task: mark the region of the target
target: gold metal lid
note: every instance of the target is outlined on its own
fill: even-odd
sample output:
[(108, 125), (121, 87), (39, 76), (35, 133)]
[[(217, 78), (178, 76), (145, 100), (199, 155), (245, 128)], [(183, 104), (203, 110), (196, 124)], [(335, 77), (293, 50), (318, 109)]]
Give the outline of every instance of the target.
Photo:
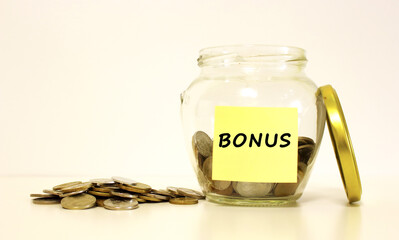
[(326, 108), (327, 116), (327, 122), (336, 157), (341, 176), (349, 202), (355, 202), (360, 200), (362, 192), (361, 183), (354, 152), (349, 133), (343, 112), (337, 93), (331, 85), (327, 85), (319, 88), (318, 91), (318, 95), (321, 94)]

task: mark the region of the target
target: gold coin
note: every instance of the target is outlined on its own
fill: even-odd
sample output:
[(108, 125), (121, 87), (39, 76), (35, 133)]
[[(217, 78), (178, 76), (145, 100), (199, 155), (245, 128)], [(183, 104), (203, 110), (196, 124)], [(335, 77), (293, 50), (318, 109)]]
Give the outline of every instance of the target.
[(64, 193), (75, 192), (88, 190), (92, 185), (92, 183), (88, 182), (83, 182), (85, 183), (81, 183), (73, 185), (68, 187), (62, 188), (59, 190), (62, 191)]
[(163, 201), (159, 199), (154, 197), (143, 195), (141, 195), (138, 197), (147, 201), (156, 202), (160, 202)]
[(138, 198), (138, 195), (137, 194), (133, 194), (129, 192), (121, 190), (114, 190), (110, 192), (112, 193), (111, 194), (118, 197), (133, 199)]
[(229, 184), (231, 185), (227, 188), (222, 190), (214, 189), (213, 187), (211, 191), (214, 193), (216, 193), (220, 195), (230, 196), (232, 195), (234, 191), (233, 186), (233, 184)]
[(91, 190), (99, 192), (104, 192), (109, 193), (114, 190), (116, 189), (120, 189), (116, 187), (92, 187), (92, 189)]
[(136, 200), (140, 203), (143, 203), (148, 202), (146, 200), (139, 198), (134, 199)]
[(297, 182), (295, 183), (277, 183), (275, 188), (274, 191), (274, 196), (279, 197), (283, 197), (293, 195), (295, 194), (296, 190), (301, 182), (302, 182), (304, 175), (304, 173), (300, 170), (298, 170), (297, 178)]
[(49, 198), (45, 197), (47, 198), (38, 198), (32, 199), (33, 203), (36, 204), (46, 205), (49, 204), (59, 204), (61, 200), (61, 199), (57, 197), (58, 198)]
[(176, 196), (170, 192), (166, 190), (158, 189), (160, 190), (154, 189), (152, 189), (151, 192), (152, 193), (156, 194), (161, 195), (172, 197)]
[[(204, 195), (201, 193), (197, 191), (191, 189), (185, 188), (177, 188), (177, 191), (179, 194), (180, 195), (187, 197), (198, 199), (204, 199)], [(228, 187), (227, 185), (226, 189)]]
[(198, 131), (193, 135), (192, 142), (194, 150), (194, 152), (196, 151), (204, 157), (206, 158), (212, 155), (212, 147), (213, 143), (212, 140), (206, 133), (202, 131)]
[(182, 205), (187, 205), (196, 204), (198, 203), (198, 199), (187, 197), (179, 197), (177, 198), (171, 198), (169, 201), (169, 203), (173, 204)]
[(156, 198), (163, 201), (168, 201), (170, 198), (170, 196), (166, 196), (152, 193), (146, 193), (142, 195), (149, 197)]
[(74, 210), (87, 209), (93, 207), (96, 203), (96, 199), (94, 196), (84, 193), (81, 194), (67, 197), (66, 197), (61, 200), (61, 204), (63, 208), (68, 209)]
[(205, 176), (210, 182), (212, 186), (212, 188), (219, 190), (223, 190), (228, 188), (231, 184), (231, 181), (224, 181), (216, 180), (212, 180), (212, 156), (206, 159), (203, 165), (203, 171)]
[(40, 194), (30, 194), (30, 197), (41, 198), (57, 198), (58, 196), (59, 195), (48, 194), (44, 194), (38, 193)]
[(150, 192), (151, 191), (151, 187), (148, 185), (141, 183), (136, 183), (134, 186), (132, 185), (119, 184), (118, 186), (122, 189), (130, 192), (141, 193), (141, 194)]
[(298, 158), (300, 162), (303, 162), (308, 165), (310, 159), (315, 147), (315, 145), (307, 144), (298, 147)]
[(314, 143), (313, 139), (307, 137), (301, 136), (299, 136), (298, 139), (298, 144), (299, 146), (308, 144), (315, 145), (315, 141)]
[(70, 187), (74, 185), (82, 183), (81, 181), (73, 181), (75, 182), (70, 182), (58, 185), (53, 187), (53, 190), (57, 191), (61, 189)]
[(109, 192), (102, 192), (92, 191), (88, 191), (88, 193), (95, 196), (106, 197), (112, 197), (113, 195)]
[(304, 173), (305, 173), (307, 169), (307, 165), (306, 164), (302, 162), (298, 162), (298, 170), (300, 170)]
[(97, 198), (96, 201), (97, 206), (104, 207), (104, 201), (107, 199), (105, 198)]
[(117, 183), (118, 183), (126, 185), (134, 185), (138, 182), (137, 181), (127, 178), (115, 176), (111, 178)]
[(138, 202), (134, 199), (124, 199), (110, 198), (104, 201), (104, 208), (111, 210), (130, 210), (135, 209), (139, 207)]
[(86, 190), (82, 190), (82, 191), (73, 192), (65, 193), (60, 194), (59, 197), (63, 197), (61, 198), (66, 197), (76, 195), (86, 192)]
[(43, 192), (49, 194), (60, 196), (62, 193), (63, 192), (53, 190), (51, 189), (44, 189)]

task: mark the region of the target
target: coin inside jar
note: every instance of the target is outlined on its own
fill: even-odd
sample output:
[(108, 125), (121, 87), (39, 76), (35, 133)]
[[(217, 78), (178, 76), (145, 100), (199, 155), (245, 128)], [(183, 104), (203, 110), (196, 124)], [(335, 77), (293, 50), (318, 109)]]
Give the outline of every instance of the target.
[(212, 140), (205, 132), (201, 131), (197, 131), (193, 136), (192, 143), (193, 141), (193, 146), (198, 152), (200, 154), (204, 157), (206, 158), (210, 156), (211, 156), (212, 152), (213, 143)]
[(308, 165), (309, 165), (309, 161), (314, 150), (315, 146), (316, 145), (307, 144), (298, 147), (298, 157), (299, 161), (304, 163)]
[(245, 182), (233, 182), (233, 187), (235, 191), (239, 194), (244, 197), (263, 197), (267, 195), (273, 188), (274, 184), (272, 183), (265, 183)]
[(111, 210), (130, 210), (135, 209), (139, 207), (138, 202), (134, 199), (124, 199), (110, 198), (104, 201), (104, 208)]
[(231, 185), (231, 181), (224, 181), (216, 180), (212, 180), (212, 157), (208, 157), (205, 161), (203, 165), (203, 170), (204, 174), (209, 181), (210, 181), (213, 188), (218, 190), (222, 190), (226, 189)]
[(274, 190), (274, 195), (277, 197), (282, 197), (287, 196), (294, 195), (299, 185), (302, 181), (304, 177), (304, 173), (300, 170), (298, 170), (297, 178), (297, 182), (295, 183), (277, 183), (277, 184)]
[(81, 194), (67, 197), (66, 197), (61, 200), (61, 204), (63, 208), (73, 210), (87, 209), (93, 207), (96, 203), (96, 199), (94, 196), (84, 193)]

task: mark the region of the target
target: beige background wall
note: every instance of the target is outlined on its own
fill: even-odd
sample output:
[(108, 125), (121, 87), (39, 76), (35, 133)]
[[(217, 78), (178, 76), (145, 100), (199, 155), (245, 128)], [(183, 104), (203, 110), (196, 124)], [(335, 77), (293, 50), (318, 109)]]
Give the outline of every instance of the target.
[[(309, 61), (307, 73), (318, 85), (331, 84), (338, 90), (347, 118), (361, 173), (366, 174), (396, 173), (399, 166), (397, 135), (399, 110), (397, 103), (399, 47), (399, 1), (393, 0), (329, 1), (325, 0), (293, 1), (210, 1), (174, 1), (113, 1), (39, 0), (31, 1), (0, 0), (0, 175), (82, 175), (97, 176), (151, 174), (193, 174), (183, 142), (179, 112), (179, 95), (198, 74), (196, 63), (199, 49), (209, 46), (245, 43), (287, 44), (306, 48)], [(318, 174), (338, 174), (327, 130), (314, 172)]]

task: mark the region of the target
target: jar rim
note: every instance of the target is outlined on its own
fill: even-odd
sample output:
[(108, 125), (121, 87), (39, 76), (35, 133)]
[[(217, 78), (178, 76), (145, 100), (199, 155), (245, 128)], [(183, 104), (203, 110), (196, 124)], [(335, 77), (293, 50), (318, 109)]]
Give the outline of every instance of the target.
[(306, 63), (305, 50), (301, 48), (292, 46), (259, 44), (239, 44), (235, 45), (216, 46), (204, 48), (199, 51), (200, 56), (197, 60), (199, 66), (208, 65), (229, 65), (237, 63), (241, 64), (245, 63), (258, 64), (265, 64), (286, 62), (299, 63), (297, 64)]

